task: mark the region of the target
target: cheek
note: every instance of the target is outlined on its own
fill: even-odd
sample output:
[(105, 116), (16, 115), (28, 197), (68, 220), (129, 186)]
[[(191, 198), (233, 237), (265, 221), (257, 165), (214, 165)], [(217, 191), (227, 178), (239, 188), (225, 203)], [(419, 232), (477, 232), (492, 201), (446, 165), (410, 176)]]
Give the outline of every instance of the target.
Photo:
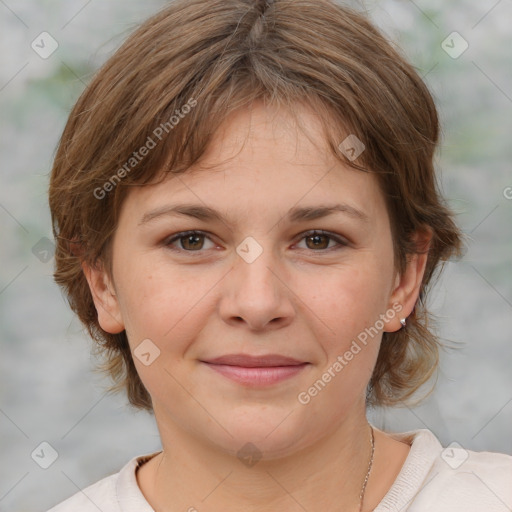
[(199, 334), (213, 318), (218, 298), (215, 293), (225, 272), (217, 270), (200, 270), (198, 266), (184, 266), (172, 265), (163, 253), (137, 257), (118, 264), (119, 295), (121, 310), (129, 342), (133, 351), (144, 339), (149, 339), (155, 343), (160, 350), (159, 363), (171, 362), (175, 364), (181, 361)]
[(179, 332), (207, 290), (208, 280), (196, 279), (183, 273), (174, 272), (162, 263), (153, 260), (140, 258), (139, 261), (132, 261), (127, 264), (119, 266), (120, 285), (119, 301), (128, 336), (131, 343), (135, 343), (140, 339), (150, 338), (160, 343), (174, 332)]
[(316, 294), (317, 300), (322, 301), (321, 307), (335, 325), (344, 325), (350, 330), (363, 327), (369, 322), (375, 322), (375, 315), (379, 316), (386, 304), (386, 285), (387, 281), (379, 265), (361, 264), (345, 268), (330, 276), (325, 281), (322, 293)]
[[(198, 279), (197, 274), (188, 276), (182, 272), (172, 271), (169, 266), (154, 260), (145, 262), (142, 258), (137, 262), (119, 269), (119, 276), (125, 276), (119, 291), (121, 309), (128, 339), (137, 371), (142, 381), (152, 396), (157, 397), (172, 394), (177, 405), (187, 403), (187, 398), (171, 375), (179, 375), (187, 371), (184, 356), (190, 346), (204, 326), (204, 322), (211, 316), (211, 305), (208, 301), (208, 292), (216, 281), (205, 275)], [(142, 355), (147, 353), (151, 355), (144, 361)]]
[[(374, 367), (379, 352), (381, 336), (381, 326), (377, 324), (380, 315), (386, 311), (386, 281), (383, 276), (383, 268), (375, 262), (370, 266), (367, 259), (365, 264), (349, 266), (334, 273), (322, 281), (324, 285), (323, 291), (310, 295), (312, 309), (323, 320), (321, 326), (314, 336), (323, 350), (323, 357), (318, 360), (319, 366), (316, 378), (311, 381), (311, 387), (300, 391), (316, 393), (315, 382), (319, 379), (327, 383), (326, 388), (327, 392), (319, 392), (315, 402), (317, 408), (327, 417), (334, 423), (338, 422), (339, 415), (350, 407), (354, 398), (363, 396)], [(337, 404), (336, 408), (331, 407), (333, 402)]]

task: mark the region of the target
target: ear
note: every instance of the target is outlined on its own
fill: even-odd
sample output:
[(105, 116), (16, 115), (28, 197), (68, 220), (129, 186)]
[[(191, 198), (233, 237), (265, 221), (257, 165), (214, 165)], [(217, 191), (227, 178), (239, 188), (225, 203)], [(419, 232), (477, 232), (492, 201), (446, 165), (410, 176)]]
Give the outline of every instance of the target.
[[(385, 321), (384, 332), (395, 332), (403, 328), (400, 319), (406, 319), (411, 314), (418, 299), (425, 270), (432, 236), (432, 230), (427, 227), (414, 233), (413, 240), (419, 253), (411, 254), (407, 255), (407, 262), (405, 271), (401, 275), (396, 273), (394, 287), (388, 302), (388, 310), (396, 311), (398, 313), (392, 318)], [(400, 304), (401, 309), (397, 308)]]
[(98, 321), (102, 329), (111, 334), (116, 334), (121, 332), (125, 329), (118, 301), (113, 284), (102, 264), (100, 263), (96, 266), (92, 266), (85, 262), (82, 262), (82, 269), (87, 280), (98, 315)]

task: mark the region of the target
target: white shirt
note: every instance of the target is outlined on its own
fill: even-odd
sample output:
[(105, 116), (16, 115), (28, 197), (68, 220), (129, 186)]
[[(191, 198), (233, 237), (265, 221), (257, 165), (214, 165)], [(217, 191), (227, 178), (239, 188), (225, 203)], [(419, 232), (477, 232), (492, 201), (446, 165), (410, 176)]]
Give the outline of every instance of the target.
[[(461, 447), (451, 446), (444, 449), (433, 433), (426, 428), (402, 433), (388, 434), (398, 440), (406, 442), (412, 446), (401, 470), (393, 484), (373, 512), (512, 512), (512, 456), (500, 453), (467, 451)], [(136, 468), (141, 465), (159, 452), (134, 457), (117, 473), (109, 476), (86, 488), (49, 510), (48, 512), (98, 512), (98, 508), (103, 512), (154, 512), (138, 486), (136, 478)]]

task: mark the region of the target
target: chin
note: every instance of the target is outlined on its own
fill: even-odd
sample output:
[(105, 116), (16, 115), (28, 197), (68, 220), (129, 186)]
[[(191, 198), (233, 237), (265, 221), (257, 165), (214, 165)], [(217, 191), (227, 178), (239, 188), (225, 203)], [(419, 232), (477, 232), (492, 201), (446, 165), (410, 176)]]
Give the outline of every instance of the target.
[(280, 409), (271, 413), (266, 405), (262, 411), (260, 406), (257, 411), (249, 411), (245, 408), (237, 414), (232, 414), (224, 421), (218, 420), (231, 435), (231, 436), (223, 429), (219, 428), (214, 431), (221, 437), (210, 435), (214, 433), (210, 429), (207, 435), (212, 442), (234, 456), (241, 457), (256, 457), (266, 460), (270, 460), (287, 456), (313, 443), (311, 426), (307, 425), (304, 420)]

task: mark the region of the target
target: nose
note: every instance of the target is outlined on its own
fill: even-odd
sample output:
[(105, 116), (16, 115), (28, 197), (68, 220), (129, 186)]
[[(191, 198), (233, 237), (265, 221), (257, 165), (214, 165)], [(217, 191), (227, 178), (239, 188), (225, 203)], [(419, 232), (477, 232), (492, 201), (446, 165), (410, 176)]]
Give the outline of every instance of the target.
[(233, 325), (246, 325), (249, 330), (253, 331), (282, 328), (289, 324), (295, 316), (295, 310), (292, 299), (294, 295), (289, 286), (289, 277), (276, 259), (272, 257), (270, 250), (265, 250), (256, 260), (249, 263), (237, 254), (231, 271), (223, 282), (224, 287), (219, 309), (220, 314), (224, 321)]

